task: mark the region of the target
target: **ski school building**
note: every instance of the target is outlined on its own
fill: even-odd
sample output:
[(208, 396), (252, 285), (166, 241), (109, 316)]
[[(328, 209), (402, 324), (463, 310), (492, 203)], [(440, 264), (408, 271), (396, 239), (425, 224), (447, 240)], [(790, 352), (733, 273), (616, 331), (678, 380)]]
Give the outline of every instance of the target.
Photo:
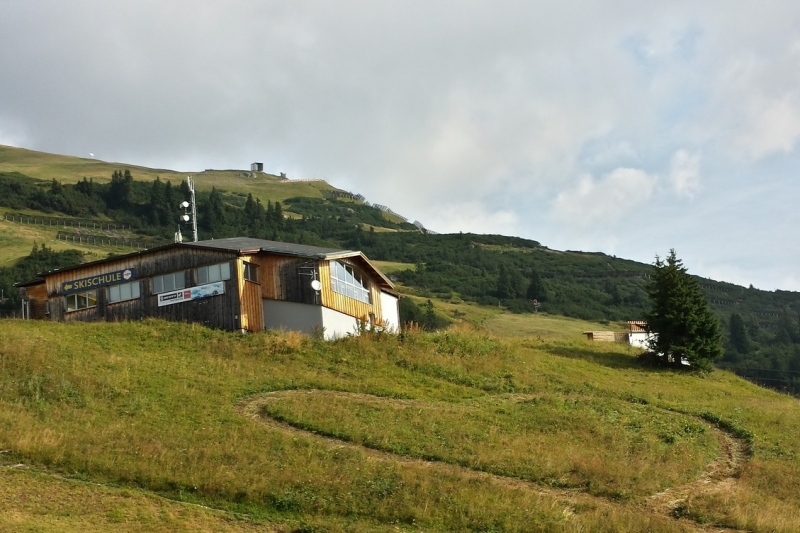
[(191, 322), (225, 330), (258, 332), (269, 328), (321, 334), (327, 339), (334, 339), (358, 332), (361, 321), (369, 327), (382, 327), (388, 331), (397, 331), (399, 324), (398, 296), (391, 281), (360, 252), (316, 247), (248, 238), (228, 238), (170, 245), (42, 273), (34, 280), (17, 284), (21, 288), (24, 317), (64, 322), (105, 320), (110, 321), (135, 320), (152, 317), (173, 321)]

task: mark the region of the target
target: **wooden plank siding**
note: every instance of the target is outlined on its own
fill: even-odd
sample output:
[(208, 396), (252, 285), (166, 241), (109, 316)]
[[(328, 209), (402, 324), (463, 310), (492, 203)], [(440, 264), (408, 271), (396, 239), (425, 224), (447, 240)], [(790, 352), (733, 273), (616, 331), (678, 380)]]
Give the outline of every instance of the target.
[(241, 295), (240, 302), (240, 323), (241, 329), (253, 332), (258, 332), (263, 331), (264, 322), (261, 289), (261, 284), (245, 280), (244, 275), (244, 263), (247, 262), (258, 265), (259, 278), (261, 275), (261, 267), (259, 264), (257, 256), (243, 256), (236, 260), (236, 266), (239, 294)]
[(47, 290), (44, 282), (38, 284), (25, 287), (20, 290), (22, 291), (21, 297), (29, 301), (29, 307), (30, 319), (43, 319), (47, 318)]
[[(370, 278), (370, 298), (372, 303), (368, 304), (339, 293), (332, 290), (331, 282), (330, 265), (330, 261), (321, 261), (319, 264), (319, 278), (322, 284), (321, 293), (321, 301), (322, 305), (348, 315), (361, 319), (368, 320), (371, 312), (377, 318), (382, 317), (381, 306), (380, 289), (376, 280)], [(347, 260), (338, 260), (344, 263), (350, 264), (360, 269), (359, 265)]]
[[(370, 294), (370, 303), (365, 303), (332, 290), (330, 262), (322, 254), (301, 256), (251, 248), (232, 249), (179, 245), (98, 262), (46, 274), (42, 284), (27, 284), (26, 293), (31, 304), (31, 318), (47, 318), (46, 309), (51, 320), (64, 322), (104, 320), (109, 321), (140, 320), (150, 316), (170, 321), (199, 323), (214, 328), (259, 332), (264, 330), (264, 300), (268, 299), (321, 306), (358, 319), (369, 320), (371, 315), (379, 319), (383, 316), (381, 306), (381, 287), (391, 285), (360, 255), (348, 256), (337, 260), (362, 272)], [(158, 295), (153, 293), (153, 277), (182, 271), (186, 289), (198, 286), (197, 268), (224, 262), (230, 263), (231, 279), (224, 281), (224, 294), (188, 301), (158, 307)], [(134, 277), (128, 281), (139, 281), (140, 297), (115, 303), (109, 303), (109, 285), (97, 287), (96, 307), (68, 312), (66, 298), (61, 289), (63, 283), (126, 270), (134, 270)], [(245, 261), (258, 266), (258, 282), (247, 281), (244, 277)], [(314, 291), (311, 284), (314, 279), (321, 281), (321, 291)]]
[(259, 267), (259, 282), (261, 289), (261, 294), (262, 298), (281, 300), (285, 299), (285, 293), (281, 279), (280, 272), (282, 267), (297, 261), (294, 257), (282, 255), (266, 254), (262, 253), (252, 257), (252, 262), (256, 263)]
[[(118, 260), (51, 274), (46, 277), (47, 290), (52, 320), (69, 322), (103, 320), (110, 321), (139, 320), (149, 316), (171, 321), (200, 323), (210, 327), (231, 330), (239, 329), (239, 319), (240, 311), (238, 281), (241, 277), (235, 265), (236, 252), (185, 248), (181, 247), (152, 254), (123, 257)], [(225, 261), (232, 261), (232, 279), (225, 282), (225, 291), (222, 295), (165, 306), (158, 307), (157, 296), (152, 293), (152, 277), (179, 271), (185, 271), (185, 284), (187, 288), (197, 285), (196, 267), (220, 263)], [(61, 292), (61, 283), (130, 268), (135, 269), (135, 277), (132, 281), (140, 281), (140, 298), (116, 303), (108, 303), (108, 286), (97, 288), (97, 307), (67, 313), (65, 299)]]

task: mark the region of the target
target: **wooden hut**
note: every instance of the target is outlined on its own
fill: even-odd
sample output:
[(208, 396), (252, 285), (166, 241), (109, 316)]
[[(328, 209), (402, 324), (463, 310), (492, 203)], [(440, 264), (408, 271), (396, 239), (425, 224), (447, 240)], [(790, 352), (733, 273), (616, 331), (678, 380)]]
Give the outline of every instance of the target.
[(398, 297), (393, 284), (360, 251), (332, 249), (248, 238), (229, 238), (171, 245), (42, 273), (37, 280), (18, 284), (23, 291), (23, 305), (32, 310), (28, 317), (58, 321), (133, 320), (149, 317), (204, 324), (214, 328), (257, 332), (266, 329), (287, 329), (321, 334), (328, 340), (356, 332), (362, 323), (395, 332), (399, 324)]

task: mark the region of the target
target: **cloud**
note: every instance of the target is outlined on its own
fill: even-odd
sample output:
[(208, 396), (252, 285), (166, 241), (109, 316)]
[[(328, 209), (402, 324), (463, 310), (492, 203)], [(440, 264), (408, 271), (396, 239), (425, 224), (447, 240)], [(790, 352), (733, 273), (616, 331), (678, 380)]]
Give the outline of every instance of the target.
[(669, 178), (675, 192), (679, 195), (692, 199), (700, 187), (699, 155), (693, 154), (685, 150), (678, 150), (673, 156), (671, 161)]
[(639, 169), (629, 168), (617, 168), (598, 181), (588, 174), (581, 177), (576, 188), (562, 192), (557, 197), (553, 206), (553, 213), (557, 218), (574, 226), (589, 226), (595, 224), (607, 224), (621, 219), (634, 210), (638, 208), (652, 196), (658, 178)]
[(778, 153), (788, 153), (794, 150), (800, 140), (800, 37), (795, 33), (793, 41), (777, 43), (773, 52), (769, 54), (746, 51), (730, 55), (725, 65), (709, 83), (716, 90), (703, 120), (707, 125), (707, 135), (720, 137), (726, 144), (731, 154), (740, 160), (755, 161)]
[(507, 210), (490, 210), (480, 202), (473, 201), (458, 204), (444, 205), (437, 213), (432, 213), (428, 219), (422, 221), (426, 228), (442, 233), (455, 233), (460, 231), (476, 233), (498, 233), (508, 235), (519, 235), (521, 228), (520, 218), (515, 212)]
[[(669, 227), (710, 227), (730, 207), (723, 195), (749, 196), (755, 186), (775, 189), (785, 198), (800, 196), (796, 170), (800, 162), (800, 7), (795, 0), (731, 4), (724, 0), (635, 3), (616, 1), (583, 4), (470, 0), (349, 1), (325, 3), (243, 0), (232, 3), (150, 0), (122, 3), (93, 0), (4, 2), (0, 27), (0, 141), (46, 151), (84, 156), (90, 151), (105, 159), (189, 171), (211, 168), (246, 168), (253, 160), (294, 177), (321, 177), (439, 230), (519, 233), (547, 244), (612, 243), (618, 256), (639, 253), (619, 221), (644, 204), (659, 215), (636, 220), (642, 236), (662, 235), (661, 249), (700, 239), (695, 231), (668, 233)], [(702, 250), (717, 256), (745, 230), (761, 243), (793, 206), (775, 206), (776, 196), (763, 195), (747, 218), (737, 213)], [(754, 263), (774, 253), (766, 247), (753, 253)], [(658, 169), (663, 181), (641, 169)], [(800, 262), (800, 251), (785, 266)], [(786, 238), (800, 237), (793, 228)]]
[(27, 137), (24, 132), (24, 127), (16, 121), (12, 121), (2, 117), (0, 117), (0, 145), (27, 148)]

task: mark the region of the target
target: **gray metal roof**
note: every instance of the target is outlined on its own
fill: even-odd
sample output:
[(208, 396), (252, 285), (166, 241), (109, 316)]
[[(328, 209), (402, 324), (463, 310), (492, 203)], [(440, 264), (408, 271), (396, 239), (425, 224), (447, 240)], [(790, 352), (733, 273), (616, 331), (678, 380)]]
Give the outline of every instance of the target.
[(319, 259), (325, 259), (360, 255), (360, 252), (354, 251), (320, 247), (244, 237), (236, 237), (185, 243), (183, 245), (193, 246), (238, 252), (241, 253), (261, 251)]
[[(195, 242), (173, 243), (151, 249), (80, 264), (36, 274), (40, 278), (56, 273), (74, 270), (137, 256), (142, 256), (170, 249), (189, 246), (239, 253), (256, 253), (260, 251), (316, 259), (360, 258), (383, 280), (383, 287), (394, 291), (394, 284), (359, 251), (335, 249), (242, 237), (236, 237)], [(25, 286), (37, 284), (39, 280), (31, 280), (20, 286)]]

